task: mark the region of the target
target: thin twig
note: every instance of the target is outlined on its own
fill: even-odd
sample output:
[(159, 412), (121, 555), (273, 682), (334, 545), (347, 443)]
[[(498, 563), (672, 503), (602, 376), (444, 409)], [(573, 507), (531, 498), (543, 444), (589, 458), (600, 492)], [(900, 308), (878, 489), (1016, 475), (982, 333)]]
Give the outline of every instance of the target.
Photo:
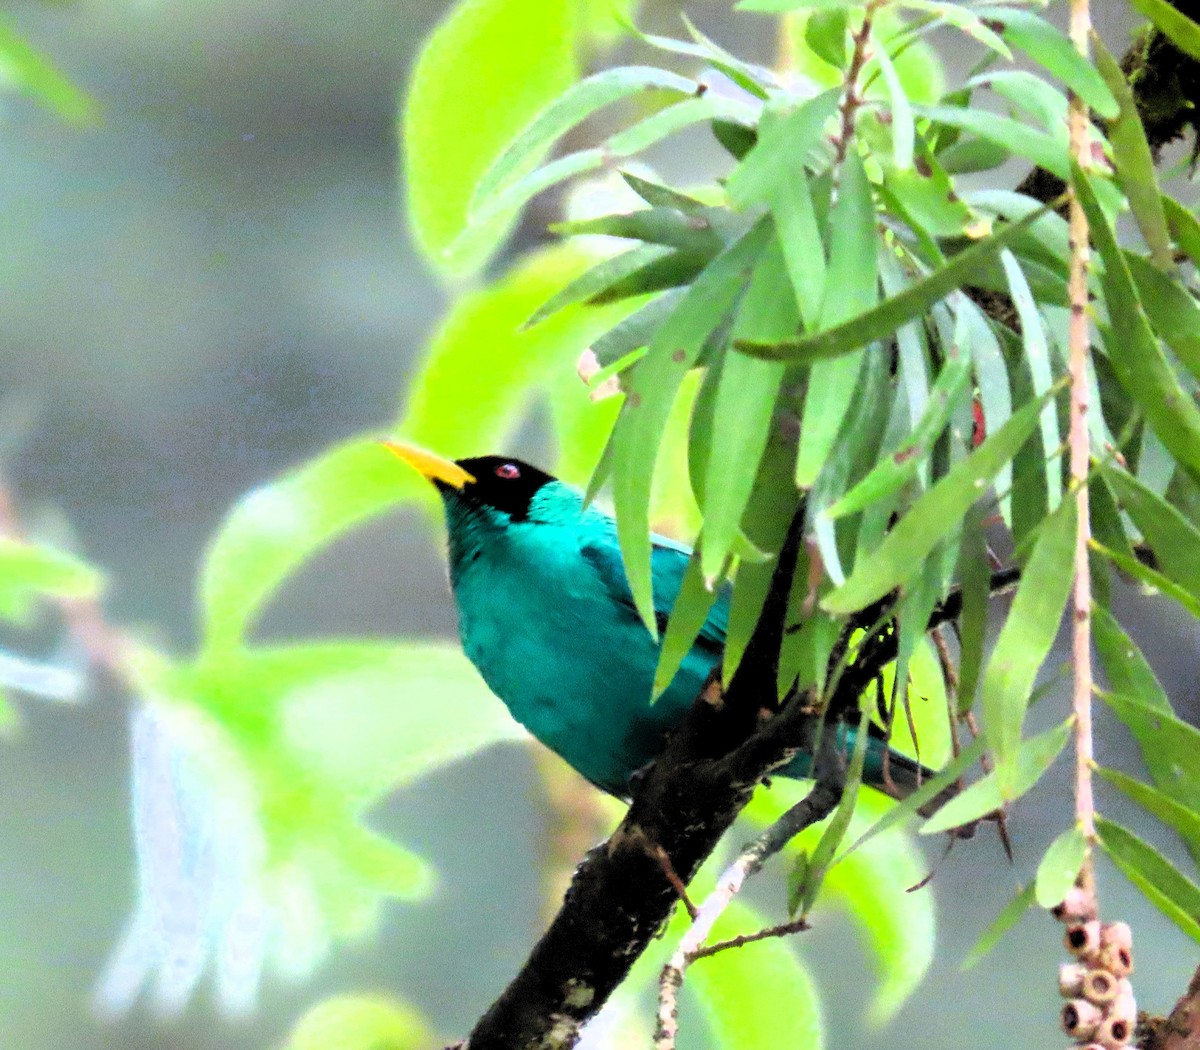
[[(688, 966), (697, 959), (735, 945), (732, 941), (706, 947), (705, 942), (713, 927), (749, 879), (760, 870), (767, 859), (782, 849), (796, 834), (827, 816), (839, 803), (843, 786), (840, 768), (835, 767), (815, 783), (809, 794), (786, 812), (744, 850), (722, 875), (717, 885), (700, 906), (697, 914), (661, 974), (657, 1024), (654, 1040), (655, 1050), (674, 1050), (678, 1029), (677, 999)], [(793, 931), (805, 927), (790, 923), (746, 938), (735, 938), (740, 943)], [(823, 734), (823, 741), (831, 735)]]
[(753, 933), (742, 935), (701, 947), (694, 952), (691, 957), (692, 961), (710, 957), (727, 950), (736, 949), (758, 941), (786, 936), (793, 933), (806, 931), (811, 928), (806, 918), (799, 918), (794, 920), (762, 929)]

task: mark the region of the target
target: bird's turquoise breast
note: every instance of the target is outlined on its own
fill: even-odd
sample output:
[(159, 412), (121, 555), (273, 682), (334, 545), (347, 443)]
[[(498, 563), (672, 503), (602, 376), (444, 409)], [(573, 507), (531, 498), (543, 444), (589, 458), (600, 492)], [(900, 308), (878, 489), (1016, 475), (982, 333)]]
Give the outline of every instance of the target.
[(649, 701), (659, 651), (645, 627), (612, 597), (581, 549), (581, 536), (587, 536), (578, 517), (561, 523), (512, 524), (490, 544), (486, 557), (460, 561), (454, 578), (463, 647), (492, 690), (506, 703), (514, 717), (591, 781), (614, 794), (626, 794), (629, 776), (661, 751), (664, 735), (694, 698), (712, 662), (698, 653), (691, 656), (666, 694), (652, 707)]

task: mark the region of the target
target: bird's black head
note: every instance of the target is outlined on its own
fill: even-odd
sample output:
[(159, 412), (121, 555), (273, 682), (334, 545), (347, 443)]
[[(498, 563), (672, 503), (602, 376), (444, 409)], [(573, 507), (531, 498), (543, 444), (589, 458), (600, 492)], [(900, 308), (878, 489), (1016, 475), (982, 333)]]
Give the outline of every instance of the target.
[(474, 479), (454, 488), (449, 482), (434, 479), (439, 490), (452, 492), (465, 502), (479, 506), (492, 508), (506, 514), (511, 521), (527, 520), (532, 499), (545, 485), (554, 481), (553, 476), (521, 460), (509, 457), (491, 455), (460, 459), (455, 463)]
[(456, 508), (472, 519), (489, 510), (498, 513), (492, 516), (512, 522), (527, 520), (535, 496), (548, 484), (556, 480), (551, 475), (523, 461), (511, 457), (493, 456), (472, 457), (453, 461), (407, 444), (384, 440), (385, 447), (416, 469), (436, 486), (446, 500), (448, 511)]

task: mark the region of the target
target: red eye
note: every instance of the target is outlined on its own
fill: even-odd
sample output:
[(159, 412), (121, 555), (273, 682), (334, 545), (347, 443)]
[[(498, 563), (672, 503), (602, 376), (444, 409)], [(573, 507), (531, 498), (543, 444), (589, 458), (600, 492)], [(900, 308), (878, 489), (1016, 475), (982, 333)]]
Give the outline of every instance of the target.
[(520, 477), (520, 470), (517, 465), (510, 463), (504, 463), (495, 468), (495, 475), (503, 479), (514, 479)]

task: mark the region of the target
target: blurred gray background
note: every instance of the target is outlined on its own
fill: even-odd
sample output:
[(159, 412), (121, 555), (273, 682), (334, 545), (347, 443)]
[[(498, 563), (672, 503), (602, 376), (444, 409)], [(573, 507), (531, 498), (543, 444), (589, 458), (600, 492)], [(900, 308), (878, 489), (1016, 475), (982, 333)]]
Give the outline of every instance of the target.
[[(397, 177), (396, 105), (418, 44), (447, 6), (442, 0), (204, 0), (121, 0), (42, 4), (15, 2), (5, 8), (13, 25), (101, 103), (103, 123), (78, 131), (19, 97), (0, 94), (0, 457), (25, 514), (69, 523), (81, 548), (112, 575), (108, 607), (114, 619), (151, 631), (182, 648), (193, 640), (193, 572), (205, 539), (242, 492), (348, 434), (385, 426), (394, 418), (418, 352), (447, 300), (410, 246)], [(0, 1050), (79, 1048), (261, 1048), (276, 1045), (306, 1005), (338, 990), (391, 989), (418, 1004), (446, 1036), (461, 1036), (522, 960), (539, 927), (539, 888), (531, 874), (542, 820), (530, 758), (520, 747), (498, 748), (389, 800), (376, 823), (434, 860), (444, 879), (441, 895), (425, 906), (393, 906), (377, 941), (340, 952), (303, 988), (269, 984), (257, 1017), (236, 1023), (220, 1019), (206, 990), (179, 1021), (159, 1021), (140, 1009), (115, 1025), (92, 1018), (87, 993), (132, 904), (133, 870), (128, 814), (127, 710), (121, 697), (97, 691), (79, 708), (24, 704), (24, 732), (0, 751)], [(1010, 867), (990, 832), (941, 859), (941, 842), (926, 842), (939, 904), (939, 955), (933, 971), (892, 1031), (864, 1031), (859, 1016), (870, 986), (869, 965), (843, 920), (831, 919), (807, 936), (804, 952), (823, 982), (832, 1046), (1055, 1047), (1057, 926), (1032, 916), (977, 970), (959, 975), (958, 962), (1064, 822), (1030, 801), (1013, 816), (1018, 865)], [(274, 604), (263, 629), (275, 635), (450, 633), (454, 620), (432, 534), (416, 520), (391, 520), (361, 530), (320, 557)], [(1104, 877), (1105, 907), (1135, 924), (1142, 1006), (1167, 1009), (1196, 963), (1197, 950), (1113, 875)], [(1125, 595), (1122, 605), (1142, 620), (1139, 639), (1183, 708), (1196, 712), (1197, 635), (1172, 610)], [(715, 1), (686, 5), (701, 26), (742, 52), (769, 57), (770, 25)], [(1111, 48), (1123, 52), (1130, 20), (1123, 4), (1097, 4)], [(1102, 754), (1136, 767), (1123, 732), (1101, 716)], [(674, 33), (676, 4), (660, 0), (643, 11), (646, 24)], [(1047, 721), (1060, 719), (1051, 696), (1036, 714)], [(1135, 823), (1139, 817), (1113, 803), (1105, 811)], [(704, 163), (676, 153), (667, 166)]]

